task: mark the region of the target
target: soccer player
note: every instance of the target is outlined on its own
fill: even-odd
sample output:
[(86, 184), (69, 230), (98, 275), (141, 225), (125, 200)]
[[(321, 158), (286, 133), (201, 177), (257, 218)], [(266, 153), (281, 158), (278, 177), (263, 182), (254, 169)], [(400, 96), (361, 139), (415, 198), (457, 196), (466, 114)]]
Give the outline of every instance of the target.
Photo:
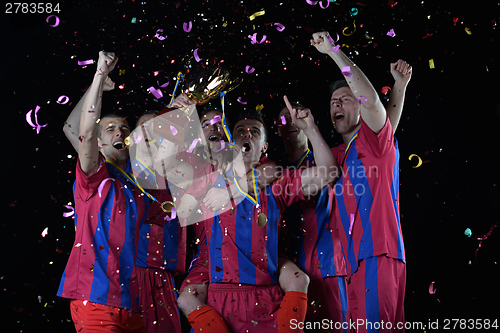
[[(328, 171), (330, 167), (334, 168), (335, 161), (329, 149), (317, 129), (309, 110), (292, 110), (294, 121), (307, 133), (314, 147), (322, 153), (317, 167), (297, 172), (286, 172), (273, 183), (255, 196), (248, 194), (246, 198), (233, 204), (234, 209), (226, 211), (215, 217), (207, 235), (209, 264), (206, 268), (210, 278), (210, 282), (207, 303), (224, 317), (229, 327), (236, 332), (251, 331), (276, 331), (278, 324), (277, 312), (282, 300), (280, 287), (278, 285), (278, 235), (281, 213), (285, 207), (294, 202), (303, 199), (304, 194), (316, 192), (333, 180), (332, 173)], [(245, 114), (236, 124), (233, 132), (236, 146), (240, 151), (243, 162), (244, 174), (252, 171), (258, 164), (262, 155), (268, 147), (266, 131), (262, 119), (254, 114)], [(307, 298), (303, 292), (303, 301), (307, 302)]]
[(357, 327), (359, 332), (378, 331), (375, 327), (383, 321), (392, 324), (394, 328), (397, 322), (404, 322), (404, 299), (406, 271), (404, 248), (399, 217), (399, 152), (392, 125), (388, 120), (387, 113), (371, 83), (359, 68), (340, 50), (335, 50), (332, 40), (327, 32), (314, 33), (311, 42), (320, 52), (331, 57), (346, 77), (345, 83), (338, 82), (331, 88), (330, 113), (336, 131), (342, 135), (344, 144), (333, 149), (342, 171), (341, 177), (334, 188), (335, 206), (334, 222), (337, 226), (345, 258), (348, 277), (348, 294), (351, 317), (353, 321), (367, 323)]

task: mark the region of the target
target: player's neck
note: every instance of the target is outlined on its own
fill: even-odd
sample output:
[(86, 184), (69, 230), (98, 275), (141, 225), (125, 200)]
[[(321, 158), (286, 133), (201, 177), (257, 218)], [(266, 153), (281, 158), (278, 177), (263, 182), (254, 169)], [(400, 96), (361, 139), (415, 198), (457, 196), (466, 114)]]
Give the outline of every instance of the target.
[(308, 149), (308, 145), (307, 141), (303, 142), (286, 142), (285, 144), (285, 148), (288, 158), (289, 162), (294, 162), (301, 158), (307, 151)]
[(348, 145), (349, 142), (354, 134), (360, 129), (361, 125), (360, 122), (355, 128), (350, 131), (346, 133), (342, 134), (343, 140), (346, 145)]

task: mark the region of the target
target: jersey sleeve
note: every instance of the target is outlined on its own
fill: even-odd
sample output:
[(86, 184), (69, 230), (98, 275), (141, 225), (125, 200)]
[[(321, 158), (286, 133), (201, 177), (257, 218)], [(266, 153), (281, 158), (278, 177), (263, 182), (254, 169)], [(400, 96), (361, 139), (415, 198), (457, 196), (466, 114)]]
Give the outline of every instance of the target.
[(88, 177), (81, 168), (80, 159), (78, 157), (77, 163), (75, 175), (76, 175), (76, 179), (75, 190), (77, 190), (81, 199), (87, 202), (94, 194), (98, 192), (99, 187), (105, 179), (112, 178), (108, 171), (105, 164), (106, 162), (104, 157), (100, 153), (98, 162), (99, 164), (98, 170)]
[(303, 194), (301, 178), (304, 169), (293, 170), (285, 169), (280, 177), (270, 185), (274, 197), (282, 212), (289, 206), (299, 201), (304, 200), (304, 194)]
[(384, 126), (381, 131), (376, 135), (361, 117), (361, 127), (358, 133), (359, 138), (365, 145), (372, 155), (378, 158), (382, 157), (392, 149), (394, 148), (395, 144), (392, 126), (388, 118), (387, 118)]

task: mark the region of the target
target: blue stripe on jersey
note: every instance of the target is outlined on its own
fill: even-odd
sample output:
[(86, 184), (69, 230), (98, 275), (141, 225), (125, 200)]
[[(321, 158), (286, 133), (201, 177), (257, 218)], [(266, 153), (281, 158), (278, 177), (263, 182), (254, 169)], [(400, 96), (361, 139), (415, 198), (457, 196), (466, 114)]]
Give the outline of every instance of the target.
[(253, 218), (253, 214), (254, 204), (247, 199), (244, 199), (237, 207), (235, 212), (236, 216), (235, 234), (234, 237), (236, 246), (237, 244), (238, 254), (239, 283), (254, 285), (256, 284), (256, 266), (251, 262), (252, 252), (252, 231), (254, 223)]
[(373, 254), (373, 240), (372, 235), (370, 214), (373, 202), (373, 198), (364, 166), (361, 159), (360, 159), (354, 143), (354, 141), (350, 151), (348, 161), (345, 162), (351, 161), (352, 167), (347, 170), (349, 174), (357, 204), (357, 208), (361, 221), (363, 229), (363, 235), (359, 246), (359, 250), (356, 256), (360, 259), (371, 257)]
[(323, 278), (329, 276), (336, 276), (334, 260), (335, 255), (332, 234), (327, 228), (327, 225), (330, 221), (330, 217), (328, 203), (329, 198), (328, 187), (324, 187), (317, 200), (316, 207), (315, 206), (318, 232), (318, 237), (316, 249), (320, 266), (321, 275)]
[(221, 283), (224, 274), (223, 270), (222, 251), (222, 240), (223, 236), (220, 224), (220, 214), (214, 217), (212, 225), (212, 230), (210, 242), (210, 259), (211, 279), (211, 283)]
[(381, 329), (375, 329), (380, 322), (379, 309), (379, 303), (378, 276), (378, 269), (377, 265), (378, 257), (372, 257), (365, 260), (365, 294), (365, 298), (366, 320), (368, 332), (379, 332)]
[(278, 284), (278, 240), (280, 211), (278, 206), (273, 195), (271, 186), (266, 187), (267, 205), (267, 215), (268, 221), (266, 226), (267, 230), (266, 233), (267, 235), (266, 248), (268, 264), (268, 274), (270, 275), (272, 284)]
[[(107, 266), (109, 254), (109, 231), (111, 214), (113, 207), (113, 203), (115, 195), (115, 188), (112, 183), (108, 192), (99, 210), (98, 221), (96, 229), (94, 232), (94, 244), (95, 258), (93, 271), (94, 275), (89, 301), (95, 301), (102, 295), (108, 295), (110, 285), (110, 281), (107, 275)], [(100, 300), (100, 302), (107, 302), (104, 300)]]
[(393, 173), (393, 180), (391, 186), (391, 195), (394, 207), (394, 209), (397, 219), (398, 241), (398, 249), (397, 247), (398, 255), (398, 259), (405, 261), (405, 253), (402, 236), (400, 230), (400, 215), (399, 208), (396, 201), (399, 193), (399, 164), (400, 156), (397, 139), (394, 137), (396, 148), (396, 155)]
[[(350, 221), (348, 213), (347, 213), (343, 196), (343, 176), (342, 174), (334, 187), (335, 194), (339, 212), (340, 218), (341, 223), (345, 232), (348, 245), (347, 249), (342, 248), (344, 253), (344, 257), (348, 261), (351, 268), (351, 275), (355, 272), (357, 268), (357, 261), (356, 257), (354, 253), (353, 244), (353, 240), (351, 236), (348, 232), (350, 225)], [(340, 192), (337, 190), (340, 189)]]
[(147, 260), (149, 243), (150, 239), (150, 235), (151, 225), (149, 224), (143, 224), (140, 229), (138, 244), (138, 247), (136, 265), (140, 267), (146, 268), (148, 267)]
[[(337, 279), (339, 290), (339, 294), (342, 312), (342, 322), (347, 322), (347, 292), (346, 281), (346, 277), (342, 276), (338, 276)], [(343, 328), (343, 332), (346, 333), (348, 332), (347, 327), (342, 326)]]
[[(119, 258), (120, 265), (119, 270), (120, 284), (122, 288), (121, 299), (121, 305), (131, 304), (131, 297), (129, 289), (130, 280), (135, 262), (135, 244), (134, 239), (137, 216), (138, 216), (137, 205), (135, 202), (135, 196), (130, 184), (126, 188), (125, 185), (123, 191), (125, 198), (125, 202), (131, 203), (126, 206), (127, 211), (125, 213), (125, 227), (126, 229), (124, 242), (121, 247), (120, 252), (120, 260)], [(148, 200), (144, 200), (145, 204), (144, 211), (147, 212), (147, 204)], [(141, 227), (143, 225), (145, 214), (142, 215)]]
[(177, 218), (168, 222), (163, 229), (163, 261), (162, 265), (166, 270), (170, 271), (174, 271), (177, 267), (177, 261), (179, 248), (178, 243), (179, 232), (178, 225), (178, 218)]

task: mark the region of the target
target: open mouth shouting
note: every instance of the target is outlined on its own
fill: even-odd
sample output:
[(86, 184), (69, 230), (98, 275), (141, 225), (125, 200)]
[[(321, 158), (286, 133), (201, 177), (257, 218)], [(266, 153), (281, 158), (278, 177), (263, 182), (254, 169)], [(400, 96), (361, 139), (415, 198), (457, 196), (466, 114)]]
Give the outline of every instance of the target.
[(345, 114), (341, 112), (336, 112), (334, 115), (334, 119), (335, 123), (341, 121), (345, 116)]
[(242, 147), (241, 150), (243, 154), (245, 154), (249, 153), (252, 149), (252, 147), (249, 141), (245, 141), (242, 143)]
[(112, 146), (116, 149), (122, 151), (126, 149), (126, 145), (125, 145), (124, 141), (117, 141), (112, 144)]

